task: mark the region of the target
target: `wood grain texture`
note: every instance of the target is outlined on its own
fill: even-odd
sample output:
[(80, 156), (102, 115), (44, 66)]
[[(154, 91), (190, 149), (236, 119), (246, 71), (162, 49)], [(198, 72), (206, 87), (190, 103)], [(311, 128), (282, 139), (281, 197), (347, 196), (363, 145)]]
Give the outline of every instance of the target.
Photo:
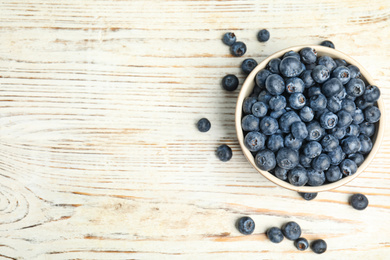
[[(238, 92), (228, 93), (221, 89), (220, 79), (228, 73), (238, 74), (241, 84), (245, 77), (238, 68), (244, 58), (252, 57), (259, 61), (279, 50), (293, 45), (314, 44), (330, 38), (338, 49), (350, 55), (367, 68), (380, 87), (387, 107), (390, 100), (390, 21), (390, 1), (384, 1), (281, 1), (138, 1), (77, 0), (61, 1), (0, 1), (0, 257), (7, 259), (313, 259), (312, 251), (298, 252), (290, 240), (275, 245), (268, 241), (264, 233), (267, 228), (293, 220), (301, 225), (304, 236), (310, 240), (323, 237), (328, 242), (328, 251), (317, 259), (387, 259), (390, 252), (390, 137), (388, 130), (377, 157), (362, 175), (344, 187), (319, 194), (316, 200), (307, 203), (297, 193), (275, 186), (254, 170), (245, 159), (239, 148), (234, 129), (234, 109)], [(221, 41), (222, 34), (233, 30), (239, 39), (247, 43), (248, 51), (244, 57), (234, 59)], [(242, 237), (233, 224), (242, 215), (249, 215), (257, 222), (254, 235)], [(363, 212), (354, 211), (347, 203), (349, 196), (357, 192), (367, 194), (371, 205)], [(216, 147), (223, 143), (230, 145), (235, 153), (231, 161), (222, 164), (215, 156)], [(213, 126), (208, 133), (199, 133), (194, 125), (202, 117), (209, 118)], [(268, 28), (272, 35), (268, 43), (261, 43), (256, 40), (256, 32), (262, 28)], [(387, 112), (387, 130), (390, 120)]]

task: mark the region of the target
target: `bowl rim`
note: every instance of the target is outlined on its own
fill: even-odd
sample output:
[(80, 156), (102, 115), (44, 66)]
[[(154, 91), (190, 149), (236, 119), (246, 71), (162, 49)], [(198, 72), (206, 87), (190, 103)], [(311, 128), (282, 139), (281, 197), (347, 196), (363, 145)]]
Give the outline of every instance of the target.
[(242, 110), (242, 105), (245, 98), (249, 96), (254, 86), (254, 79), (256, 75), (261, 69), (265, 68), (269, 61), (274, 58), (280, 58), (287, 52), (292, 50), (298, 52), (303, 48), (310, 47), (316, 50), (319, 56), (323, 56), (326, 55), (335, 58), (344, 59), (348, 64), (357, 66), (360, 70), (363, 79), (367, 85), (375, 85), (374, 80), (364, 67), (354, 59), (342, 52), (338, 50), (318, 45), (300, 45), (296, 46), (292, 46), (276, 52), (269, 56), (257, 65), (253, 71), (247, 76), (242, 86), (237, 99), (235, 114), (235, 124), (237, 137), (242, 151), (246, 158), (257, 171), (270, 181), (278, 185), (287, 189), (299, 192), (320, 192), (335, 189), (348, 183), (359, 176), (368, 166), (372, 161), (379, 149), (383, 139), (385, 126), (385, 110), (382, 95), (377, 102), (377, 106), (381, 112), (381, 117), (379, 122), (375, 123), (376, 127), (376, 131), (373, 137), (373, 147), (369, 154), (366, 157), (362, 165), (359, 166), (356, 173), (350, 176), (341, 179), (335, 182), (319, 186), (295, 186), (278, 178), (267, 171), (264, 171), (258, 168), (255, 164), (254, 158), (250, 151), (244, 146), (244, 135), (241, 128)]

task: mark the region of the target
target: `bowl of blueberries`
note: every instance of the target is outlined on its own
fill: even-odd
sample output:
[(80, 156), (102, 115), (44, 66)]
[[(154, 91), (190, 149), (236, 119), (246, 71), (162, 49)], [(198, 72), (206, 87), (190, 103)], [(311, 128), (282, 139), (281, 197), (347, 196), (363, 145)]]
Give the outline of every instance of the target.
[(334, 189), (347, 183), (357, 177), (370, 164), (378, 150), (383, 138), (384, 128), (384, 107), (379, 90), (366, 70), (356, 61), (340, 51), (328, 47), (316, 46), (295, 46), (276, 52), (257, 65), (250, 73), (243, 84), (237, 100), (235, 122), (238, 140), (245, 156), (255, 169), (269, 180), (283, 187), (294, 191), (311, 193)]

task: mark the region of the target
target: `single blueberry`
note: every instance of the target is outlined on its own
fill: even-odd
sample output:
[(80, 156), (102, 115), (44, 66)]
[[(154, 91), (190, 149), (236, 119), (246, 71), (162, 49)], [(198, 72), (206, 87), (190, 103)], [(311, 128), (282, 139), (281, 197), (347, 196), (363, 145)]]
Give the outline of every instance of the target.
[(252, 152), (256, 152), (264, 148), (265, 144), (266, 138), (262, 133), (253, 131), (251, 132), (247, 133), (244, 139), (244, 143), (248, 150)]
[(299, 113), (300, 119), (305, 122), (311, 122), (313, 120), (314, 116), (314, 112), (310, 107), (306, 106), (302, 108)]
[(289, 104), (291, 108), (298, 110), (304, 107), (306, 103), (306, 99), (304, 95), (301, 93), (294, 93), (290, 95), (289, 100)]
[(280, 75), (276, 74), (271, 74), (271, 75), (267, 77), (265, 86), (269, 93), (273, 95), (279, 95), (283, 93), (285, 89), (285, 83), (283, 79)]
[(305, 168), (299, 166), (295, 168), (288, 172), (288, 179), (290, 183), (291, 184), (295, 186), (303, 186), (307, 183), (308, 179), (307, 172)]
[(342, 146), (338, 146), (337, 148), (332, 151), (327, 153), (331, 160), (331, 165), (338, 165), (344, 160), (346, 155), (343, 151), (341, 147)]
[(304, 199), (310, 201), (308, 200), (312, 200), (317, 197), (318, 193), (303, 193), (299, 192), (299, 193)]
[(356, 106), (361, 109), (363, 110), (366, 109), (366, 108), (374, 105), (375, 104), (371, 102), (367, 102), (363, 97), (358, 97), (355, 101)]
[(367, 86), (366, 90), (363, 96), (364, 99), (368, 102), (376, 102), (379, 98), (381, 93), (379, 88), (377, 86), (373, 85), (368, 85), (370, 86)]
[(368, 122), (364, 122), (360, 124), (359, 125), (360, 129), (360, 133), (363, 134), (364, 134), (370, 137), (373, 135), (374, 135), (376, 128), (374, 124)]
[(302, 237), (299, 238), (294, 241), (295, 248), (296, 247), (299, 251), (303, 251), (305, 250), (309, 247), (309, 243), (308, 243), (307, 239), (306, 239)]
[(347, 66), (348, 65), (346, 61), (343, 59), (335, 59), (335, 61), (338, 67), (341, 66)]
[(308, 133), (308, 137), (305, 139), (308, 141), (317, 141), (321, 139), (325, 134), (325, 129), (321, 127), (319, 123), (316, 121), (311, 121), (307, 126)]
[(300, 60), (292, 56), (290, 56), (283, 58), (283, 59), (280, 63), (279, 69), (281, 74), (285, 77), (296, 77), (300, 75), (303, 72), (304, 68), (303, 68), (301, 63)]
[(271, 135), (275, 134), (279, 127), (278, 121), (272, 117), (266, 116), (260, 122), (260, 129), (264, 135)]
[(349, 81), (351, 77), (350, 76), (350, 72), (348, 68), (344, 66), (339, 66), (331, 73), (331, 77), (334, 78), (338, 79), (343, 84), (347, 84)]
[(326, 154), (322, 153), (317, 157), (313, 159), (312, 164), (312, 168), (317, 171), (324, 171), (328, 169), (330, 167), (331, 163), (331, 158)]
[(272, 73), (277, 74), (279, 74), (279, 66), (281, 62), (281, 59), (277, 58), (273, 58), (275, 59), (271, 59), (267, 65), (266, 68), (267, 69)]
[(357, 66), (353, 65), (349, 65), (348, 68), (350, 71), (350, 77), (351, 79), (356, 78), (360, 78), (361, 76), (360, 70)]
[(312, 78), (313, 78), (315, 82), (319, 83), (323, 83), (327, 80), (328, 80), (330, 76), (330, 72), (327, 67), (326, 67), (322, 65), (317, 65), (312, 71)]
[(269, 171), (275, 168), (276, 165), (275, 154), (271, 151), (267, 149), (265, 149), (258, 152), (255, 157), (255, 163), (261, 170), (265, 171)]
[(286, 91), (291, 94), (292, 93), (297, 93), (297, 92), (301, 93), (304, 91), (305, 87), (305, 85), (301, 78), (293, 77), (291, 78), (287, 78), (285, 82), (286, 87)]
[(308, 177), (308, 181), (307, 184), (311, 186), (318, 186), (322, 185), (325, 181), (326, 180), (325, 175), (326, 174), (322, 171), (319, 171), (314, 169), (308, 169), (307, 172)]
[(256, 82), (253, 90), (253, 91), (251, 95), (251, 97), (255, 97), (257, 98), (260, 93), (263, 89), (260, 87), (256, 85)]
[(257, 101), (264, 102), (265, 104), (269, 104), (269, 100), (273, 97), (267, 90), (262, 90), (264, 91), (261, 91), (257, 99), (259, 100)]
[(310, 141), (304, 145), (302, 153), (307, 157), (311, 159), (313, 159), (317, 157), (321, 154), (322, 150), (322, 147), (320, 143), (316, 141)]
[(357, 167), (358, 167), (363, 163), (365, 159), (363, 155), (360, 153), (356, 153), (354, 154), (350, 154), (348, 157), (348, 159), (350, 159), (356, 163)]
[(338, 119), (337, 127), (342, 128), (344, 128), (348, 126), (352, 123), (352, 117), (350, 113), (344, 110), (341, 110), (337, 113)]
[(322, 147), (325, 152), (329, 152), (332, 151), (337, 148), (338, 145), (339, 147), (339, 141), (334, 135), (330, 134), (329, 134), (325, 136), (324, 137), (321, 142)]
[(361, 144), (357, 136), (349, 136), (341, 141), (341, 146), (345, 154), (346, 152), (347, 156), (348, 154), (352, 154), (358, 152), (361, 148)]
[(289, 133), (291, 125), (296, 122), (300, 122), (301, 121), (299, 116), (293, 111), (288, 111), (279, 118), (279, 126), (283, 133)]
[(239, 80), (238, 79), (235, 75), (231, 74), (229, 74), (224, 77), (223, 76), (222, 82), (222, 86), (225, 90), (229, 91), (233, 91), (236, 90), (239, 84)]
[(224, 34), (222, 39), (223, 43), (229, 46), (233, 45), (236, 41), (236, 37), (234, 33), (230, 32)]
[(344, 99), (342, 102), (342, 109), (348, 112), (352, 115), (355, 111), (356, 109), (356, 105), (354, 101), (349, 99)]
[(361, 146), (360, 150), (358, 151), (362, 154), (368, 154), (372, 149), (373, 145), (371, 139), (367, 136), (363, 134), (360, 134), (358, 138), (360, 142)]
[(337, 181), (342, 178), (342, 175), (340, 169), (337, 165), (331, 165), (327, 171), (325, 172), (326, 180), (329, 182), (333, 182)]
[(295, 222), (294, 221), (290, 221), (282, 226), (282, 232), (285, 237), (290, 240), (294, 240), (298, 239), (301, 235), (301, 229), (299, 225)]
[(241, 67), (242, 71), (246, 74), (248, 74), (259, 64), (256, 62), (257, 61), (251, 58), (247, 58), (249, 59), (246, 59), (242, 62)]
[(263, 42), (265, 42), (269, 40), (270, 36), (270, 34), (268, 30), (267, 29), (263, 29), (259, 31), (257, 35), (257, 37), (258, 41)]
[(220, 160), (224, 162), (229, 161), (232, 157), (232, 151), (230, 147), (228, 145), (224, 144), (218, 147), (216, 152), (217, 156)]
[(355, 174), (357, 170), (357, 166), (355, 162), (349, 159), (344, 159), (340, 164), (340, 169), (343, 175), (345, 176), (349, 176)]
[(377, 106), (371, 106), (369, 107), (368, 107), (364, 110), (364, 114), (365, 118), (368, 123), (375, 123), (379, 121), (381, 116), (381, 113)]
[(334, 96), (340, 100), (344, 100), (342, 99), (346, 98), (347, 94), (345, 90), (345, 88), (344, 88), (336, 95)]
[(358, 193), (359, 194), (356, 194), (352, 195), (350, 199), (350, 203), (353, 208), (357, 210), (363, 210), (368, 206), (369, 202), (366, 196)]
[(344, 138), (346, 134), (346, 128), (342, 128), (336, 127), (327, 131), (329, 132), (329, 133), (334, 135), (336, 138), (340, 140)]
[(320, 123), (323, 128), (327, 129), (331, 129), (335, 127), (336, 127), (337, 123), (338, 123), (338, 119), (337, 115), (331, 112), (325, 112), (327, 113), (323, 113), (320, 118)]
[(301, 140), (305, 139), (308, 135), (308, 132), (306, 126), (303, 122), (296, 122), (291, 125), (291, 132), (294, 137)]
[(321, 65), (325, 66), (329, 71), (333, 71), (337, 66), (337, 65), (333, 59), (330, 57), (325, 55), (318, 58), (318, 64)]
[(304, 87), (307, 88), (312, 87), (315, 83), (315, 82), (311, 75), (312, 71), (313, 70), (305, 70), (300, 76), (300, 77), (302, 80), (304, 84)]
[(311, 166), (312, 159), (303, 154), (301, 154), (300, 153), (299, 162), (302, 166), (306, 168), (310, 168)]
[(322, 123), (320, 121), (322, 115), (326, 113), (330, 112), (329, 109), (325, 108), (324, 109), (317, 111), (316, 111), (314, 119), (315, 118), (318, 122)]
[(328, 108), (330, 112), (336, 113), (341, 110), (342, 105), (342, 101), (336, 97), (334, 96), (327, 99), (327, 110)]
[(302, 145), (302, 140), (304, 139), (300, 139), (296, 138), (290, 133), (285, 138), (284, 143), (284, 147), (296, 150), (300, 149), (300, 148)]
[(360, 132), (360, 128), (359, 125), (353, 124), (352, 124), (347, 127), (346, 128), (346, 136), (358, 136)]
[(253, 97), (246, 97), (243, 102), (243, 110), (244, 114), (251, 114), (252, 112), (252, 108), (253, 104), (257, 102), (257, 98)]
[(335, 46), (332, 41), (328, 40), (326, 40), (322, 42), (321, 41), (320, 45), (323, 46), (335, 49)]
[(354, 97), (358, 97), (363, 95), (365, 91), (365, 84), (363, 81), (363, 80), (357, 78), (353, 78), (347, 83), (345, 88), (348, 95)]
[(321, 239), (320, 239), (313, 241), (311, 244), (311, 248), (315, 253), (320, 254), (324, 253), (327, 249), (327, 245), (325, 241)]
[(291, 56), (297, 58), (299, 60), (300, 60), (300, 56), (299, 53), (296, 52), (291, 50), (291, 51), (286, 52), (283, 56), (283, 58), (285, 58)]
[(322, 94), (321, 89), (319, 86), (320, 85), (315, 85), (307, 89), (307, 96), (310, 98), (314, 96)]
[(242, 123), (241, 121), (242, 129), (245, 131), (259, 131), (260, 129), (259, 125), (260, 121), (260, 119), (251, 114), (252, 115), (247, 115), (242, 118)]
[(316, 95), (311, 97), (310, 96), (309, 105), (313, 110), (314, 111), (320, 111), (326, 108), (327, 104), (327, 100), (325, 96), (321, 94), (318, 94), (320, 95)]
[(289, 170), (276, 166), (275, 171), (275, 176), (280, 179), (283, 180), (287, 180), (287, 175)]
[(287, 104), (285, 96), (279, 95), (271, 98), (269, 102), (269, 105), (272, 110), (277, 111), (281, 110), (285, 108)]
[(203, 118), (199, 120), (197, 124), (197, 127), (200, 132), (205, 132), (209, 131), (210, 127), (211, 129), (211, 124), (209, 120), (207, 118)]
[(281, 148), (277, 153), (276, 160), (279, 167), (286, 169), (292, 169), (296, 167), (298, 165), (299, 161), (299, 156), (298, 152), (292, 149), (286, 148)]
[(280, 118), (285, 112), (286, 114), (286, 109), (281, 109), (283, 110), (274, 111), (273, 110), (270, 114), (270, 116), (276, 119)]
[(241, 233), (245, 235), (249, 235), (252, 234), (255, 228), (255, 223), (252, 218), (248, 217), (241, 217), (237, 222), (236, 224), (239, 231)]
[(267, 148), (272, 151), (275, 152), (277, 152), (280, 148), (284, 147), (284, 138), (280, 135), (275, 134), (270, 136), (267, 141)]
[(325, 96), (329, 98), (334, 96), (338, 94), (343, 88), (343, 84), (342, 83), (339, 79), (335, 78), (332, 78), (323, 83), (321, 90), (321, 91)]
[(245, 43), (238, 41), (231, 45), (230, 50), (232, 55), (238, 57), (243, 56), (246, 52), (247, 48), (245, 44)]
[(269, 70), (265, 69), (263, 69), (261, 70), (257, 73), (255, 77), (255, 81), (258, 86), (262, 88), (265, 88), (265, 83), (268, 76), (272, 74)]
[(257, 102), (252, 105), (252, 114), (255, 116), (260, 118), (265, 116), (266, 115), (268, 110), (268, 106), (263, 102)]
[(273, 228), (268, 229), (266, 233), (269, 240), (274, 243), (280, 243), (284, 238), (282, 231), (280, 229), (276, 227), (271, 227)]
[(303, 48), (300, 52), (300, 54), (302, 61), (306, 64), (312, 64), (316, 62), (317, 58), (317, 53), (314, 49), (310, 47), (305, 47), (307, 48)]

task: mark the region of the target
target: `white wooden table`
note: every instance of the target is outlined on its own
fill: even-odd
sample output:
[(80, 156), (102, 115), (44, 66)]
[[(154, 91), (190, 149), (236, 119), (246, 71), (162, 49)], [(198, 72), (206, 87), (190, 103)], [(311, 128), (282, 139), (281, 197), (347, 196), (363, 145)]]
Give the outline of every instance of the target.
[[(253, 57), (259, 62), (276, 51), (294, 45), (319, 43), (326, 38), (332, 40), (338, 49), (352, 56), (368, 70), (381, 88), (383, 98), (388, 105), (390, 98), (390, 1), (268, 1), (115, 1), (71, 0), (67, 1), (5, 0), (0, 3), (0, 253), (2, 259), (310, 259), (388, 259), (390, 250), (390, 135), (387, 130), (381, 149), (369, 167), (361, 176), (345, 186), (329, 192), (320, 193), (314, 201), (305, 201), (295, 192), (283, 189), (266, 180), (249, 165), (239, 147), (234, 130), (234, 109), (238, 91), (231, 93), (222, 90), (220, 83), (223, 76), (229, 73), (238, 74), (241, 84), (245, 78), (239, 67), (243, 59)], [(299, 252), (287, 239), (280, 244), (270, 243), (263, 232), (271, 226), (279, 226), (292, 219), (300, 224), (307, 239), (324, 238), (328, 244), (328, 251), (319, 257), (310, 250)], [(249, 48), (244, 57), (234, 58), (221, 40), (222, 34), (232, 30)], [(249, 236), (241, 235), (234, 226), (236, 220), (246, 214), (256, 221), (255, 233)], [(371, 205), (362, 212), (354, 210), (346, 203), (350, 195), (358, 192), (367, 194)], [(234, 155), (231, 161), (222, 163), (215, 156), (216, 147), (224, 143), (232, 147)], [(194, 125), (202, 117), (209, 118), (213, 126), (208, 133), (199, 133)], [(272, 36), (267, 43), (257, 42), (256, 35), (261, 28), (268, 28)]]

